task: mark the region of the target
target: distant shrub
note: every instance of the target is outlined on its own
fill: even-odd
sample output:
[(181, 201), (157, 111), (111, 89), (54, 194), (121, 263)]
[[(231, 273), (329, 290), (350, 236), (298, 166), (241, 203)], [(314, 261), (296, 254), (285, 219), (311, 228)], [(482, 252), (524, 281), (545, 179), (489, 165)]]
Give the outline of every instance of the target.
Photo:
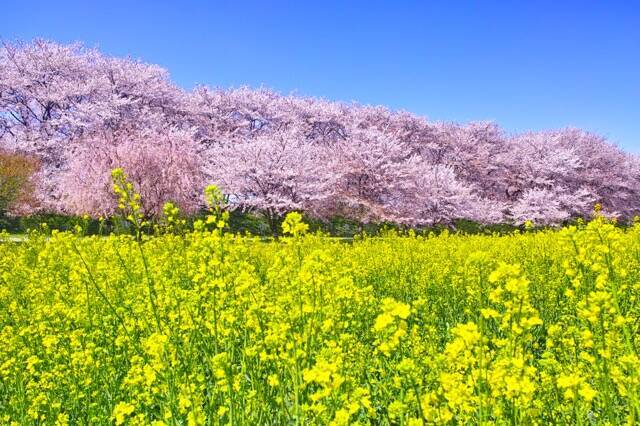
[(33, 206), (34, 202), (34, 176), (39, 166), (38, 161), (30, 156), (19, 153), (6, 150), (0, 150), (0, 216), (5, 216), (7, 212), (14, 210), (23, 211)]

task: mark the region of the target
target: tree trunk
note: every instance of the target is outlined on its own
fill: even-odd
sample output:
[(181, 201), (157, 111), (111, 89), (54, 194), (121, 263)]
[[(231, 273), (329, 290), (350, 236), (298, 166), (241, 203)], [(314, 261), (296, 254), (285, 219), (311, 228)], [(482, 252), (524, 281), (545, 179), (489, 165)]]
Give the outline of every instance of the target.
[(277, 215), (269, 210), (268, 209), (266, 213), (268, 222), (273, 238), (277, 240), (279, 236), (278, 234), (278, 230)]

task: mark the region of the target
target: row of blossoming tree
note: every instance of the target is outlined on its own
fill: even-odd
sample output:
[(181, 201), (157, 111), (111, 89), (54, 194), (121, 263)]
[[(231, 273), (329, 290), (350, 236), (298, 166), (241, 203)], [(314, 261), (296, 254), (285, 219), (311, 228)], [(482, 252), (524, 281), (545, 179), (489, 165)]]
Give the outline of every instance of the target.
[(164, 201), (172, 201), (191, 214), (203, 205), (202, 190), (208, 184), (220, 185), (233, 207), (262, 213), (271, 221), (288, 211), (298, 210), (320, 219), (339, 216), (363, 222), (388, 221), (411, 225), (447, 224), (462, 218), (483, 223), (532, 221), (539, 224), (556, 224), (575, 217), (588, 216), (596, 203), (601, 203), (605, 212), (627, 219), (637, 214), (640, 206), (640, 160), (608, 143), (603, 137), (575, 129), (508, 135), (493, 123), (482, 122), (467, 124), (432, 122), (416, 115), (382, 108), (277, 94), (269, 90), (244, 88), (225, 90), (200, 87), (188, 92), (173, 85), (165, 69), (128, 58), (113, 58), (79, 44), (63, 45), (43, 40), (26, 43), (4, 43), (0, 50), (0, 148), (36, 157), (42, 166), (37, 176), (37, 207), (43, 210), (97, 216), (110, 216), (118, 206), (111, 191), (110, 170), (123, 167), (141, 194), (147, 216), (160, 215)]

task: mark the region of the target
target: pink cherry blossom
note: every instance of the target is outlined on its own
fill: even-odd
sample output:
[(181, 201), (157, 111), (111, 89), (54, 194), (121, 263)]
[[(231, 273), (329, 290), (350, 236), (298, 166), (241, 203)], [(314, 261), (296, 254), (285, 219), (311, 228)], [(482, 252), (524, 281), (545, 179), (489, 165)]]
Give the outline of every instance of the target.
[(574, 218), (590, 216), (595, 203), (601, 203), (603, 212), (626, 220), (640, 213), (640, 159), (617, 148), (602, 137), (577, 129), (507, 134), (496, 123), (478, 122), (465, 124), (434, 122), (406, 111), (283, 94), (264, 88), (215, 89), (202, 86), (188, 92), (175, 86), (164, 68), (129, 58), (110, 57), (80, 44), (64, 45), (42, 39), (27, 43), (4, 43), (0, 49), (0, 148), (36, 154), (42, 166), (37, 180), (39, 204), (49, 211), (110, 215), (116, 208), (110, 190), (109, 173), (112, 168), (123, 167), (142, 196), (146, 215), (159, 215), (163, 202), (172, 201), (189, 213), (202, 207), (202, 187), (217, 183), (228, 195), (231, 208), (263, 212), (272, 223), (287, 211), (298, 210), (319, 218), (342, 216), (359, 221), (390, 221), (411, 225), (451, 224), (460, 218), (486, 223), (530, 221), (553, 226)]

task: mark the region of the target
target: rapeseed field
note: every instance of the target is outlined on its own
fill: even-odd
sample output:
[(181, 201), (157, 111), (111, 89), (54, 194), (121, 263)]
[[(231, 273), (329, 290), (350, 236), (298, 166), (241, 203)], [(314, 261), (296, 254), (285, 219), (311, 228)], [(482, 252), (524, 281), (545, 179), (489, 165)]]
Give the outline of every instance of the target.
[(508, 235), (469, 235), (446, 233), (426, 235), (386, 233), (375, 237), (364, 236), (347, 243), (318, 234), (309, 234), (299, 214), (291, 213), (283, 223), (284, 238), (271, 242), (224, 232), (226, 216), (219, 207), (220, 193), (213, 187), (206, 192), (212, 214), (190, 231), (182, 230), (176, 207), (167, 204), (164, 231), (146, 237), (138, 198), (126, 181), (125, 175), (113, 174), (121, 209), (138, 231), (135, 236), (83, 236), (81, 227), (75, 232), (40, 232), (17, 244), (4, 235), (0, 247), (0, 424), (17, 425), (113, 424), (120, 425), (298, 424), (313, 425), (379, 424), (390, 425), (461, 424), (632, 424), (639, 420), (640, 223), (624, 229), (601, 217), (559, 230), (516, 231)]

